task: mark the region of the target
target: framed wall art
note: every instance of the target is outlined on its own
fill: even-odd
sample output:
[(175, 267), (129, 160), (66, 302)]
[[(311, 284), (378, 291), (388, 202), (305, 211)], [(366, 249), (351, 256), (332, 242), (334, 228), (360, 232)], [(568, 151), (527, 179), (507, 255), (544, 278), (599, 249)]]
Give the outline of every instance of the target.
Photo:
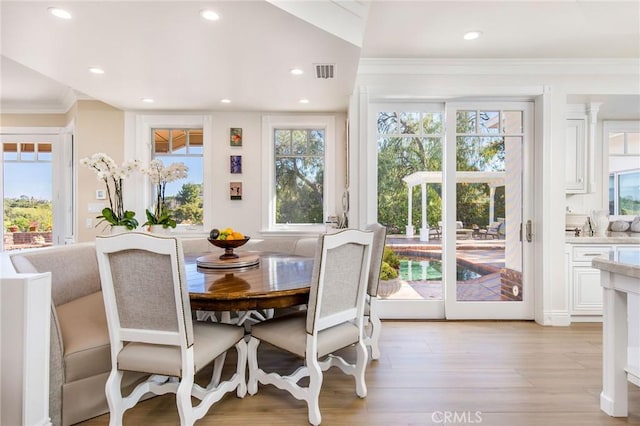
[(230, 199), (233, 200), (242, 200), (242, 182), (230, 182), (229, 186), (230, 190)]
[(235, 174), (241, 174), (242, 172), (242, 156), (238, 155), (234, 155), (230, 156), (230, 173)]
[(238, 147), (242, 146), (242, 128), (230, 128), (230, 146), (237, 147)]

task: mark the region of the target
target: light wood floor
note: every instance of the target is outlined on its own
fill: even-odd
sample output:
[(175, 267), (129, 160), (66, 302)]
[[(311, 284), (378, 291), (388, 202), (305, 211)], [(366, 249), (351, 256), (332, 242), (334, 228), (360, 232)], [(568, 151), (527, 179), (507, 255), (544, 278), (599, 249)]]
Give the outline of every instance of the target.
[[(532, 322), (424, 322), (384, 321), (381, 342), (382, 359), (370, 363), (367, 370), (368, 395), (364, 400), (356, 397), (352, 379), (333, 368), (326, 373), (320, 398), (323, 425), (394, 425), (473, 424), (487, 426), (593, 426), (631, 424), (640, 426), (640, 389), (630, 384), (629, 418), (612, 418), (600, 411), (602, 333), (600, 324), (575, 324), (569, 327), (541, 327)], [(238, 399), (233, 393), (217, 403), (196, 425), (308, 425), (306, 405), (272, 386), (261, 386), (256, 395)], [(178, 425), (179, 420), (173, 395), (164, 395), (141, 403), (125, 413), (124, 425)], [(296, 359), (281, 356), (282, 352), (261, 344), (260, 362), (266, 368), (295, 366)], [(108, 425), (109, 414), (81, 423), (85, 426)], [(229, 356), (227, 366), (235, 360), (235, 356)]]

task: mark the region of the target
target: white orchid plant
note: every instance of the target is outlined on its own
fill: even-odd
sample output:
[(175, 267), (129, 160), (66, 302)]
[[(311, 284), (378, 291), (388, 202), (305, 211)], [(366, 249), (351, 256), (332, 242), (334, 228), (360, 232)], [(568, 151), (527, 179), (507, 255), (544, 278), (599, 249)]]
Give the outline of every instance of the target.
[(169, 227), (176, 228), (176, 223), (171, 211), (166, 207), (165, 195), (166, 185), (171, 182), (187, 177), (188, 167), (182, 162), (173, 163), (167, 166), (157, 159), (153, 159), (150, 163), (148, 168), (143, 172), (149, 176), (151, 183), (155, 185), (156, 193), (156, 201), (153, 213), (147, 208), (146, 213), (147, 221), (142, 226), (155, 225), (162, 225), (165, 229)]
[(109, 207), (105, 207), (97, 218), (102, 219), (99, 223), (106, 222), (113, 226), (125, 226), (129, 231), (138, 227), (138, 222), (135, 218), (135, 212), (131, 211), (125, 210), (123, 202), (123, 181), (135, 171), (139, 169), (139, 162), (136, 160), (126, 162), (119, 166), (115, 162), (112, 158), (103, 153), (97, 153), (89, 157), (84, 158), (80, 160), (80, 164), (91, 169), (96, 173), (97, 179), (104, 182), (109, 203)]

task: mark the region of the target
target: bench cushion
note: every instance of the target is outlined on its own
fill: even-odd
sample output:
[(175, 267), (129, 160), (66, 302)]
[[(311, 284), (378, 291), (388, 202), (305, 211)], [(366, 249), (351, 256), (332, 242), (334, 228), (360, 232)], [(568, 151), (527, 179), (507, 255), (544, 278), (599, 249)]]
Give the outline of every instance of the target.
[(111, 367), (109, 338), (102, 292), (100, 291), (74, 300), (70, 302), (56, 307), (57, 314), (63, 339), (65, 371), (65, 382), (70, 382), (110, 371)]
[(19, 252), (10, 256), (15, 269), (17, 273), (52, 272), (52, 302), (56, 306), (70, 302), (78, 298), (100, 291), (100, 279), (94, 243), (81, 243), (64, 246), (57, 246), (26, 252)]

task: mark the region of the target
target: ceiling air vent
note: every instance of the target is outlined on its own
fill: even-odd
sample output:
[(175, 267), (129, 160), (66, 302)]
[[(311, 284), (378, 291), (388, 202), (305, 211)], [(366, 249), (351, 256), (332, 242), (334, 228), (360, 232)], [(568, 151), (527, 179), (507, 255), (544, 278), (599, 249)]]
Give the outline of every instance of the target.
[(314, 64), (316, 72), (316, 78), (321, 79), (333, 79), (334, 77), (335, 64)]

